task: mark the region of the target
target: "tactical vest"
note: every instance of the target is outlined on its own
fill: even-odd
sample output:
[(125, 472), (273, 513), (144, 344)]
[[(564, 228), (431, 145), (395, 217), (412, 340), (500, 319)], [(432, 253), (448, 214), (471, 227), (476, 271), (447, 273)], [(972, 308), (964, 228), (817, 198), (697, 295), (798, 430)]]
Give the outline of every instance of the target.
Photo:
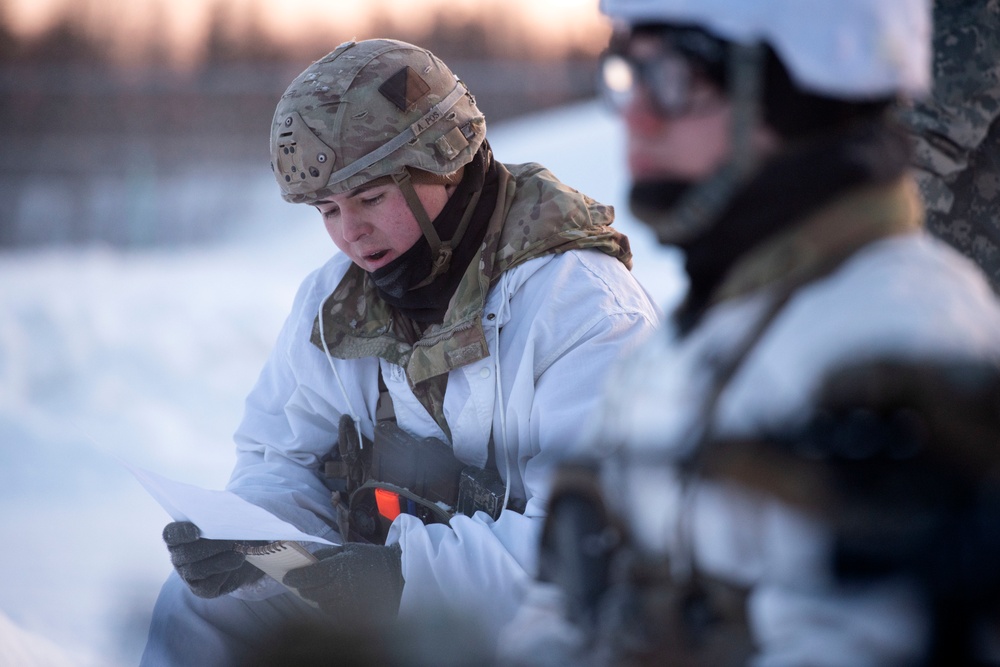
[[(452, 435), (442, 411), (448, 372), (490, 356), (482, 321), (488, 293), (504, 272), (534, 258), (580, 249), (597, 248), (631, 268), (631, 254), (626, 236), (611, 228), (613, 210), (558, 182), (549, 172), (535, 163), (509, 167), (498, 164), (499, 195), (477, 260), (470, 263), (440, 324), (431, 324), (414, 344), (410, 344), (395, 313), (380, 297), (368, 274), (355, 264), (350, 267), (314, 322), (311, 342), (335, 358), (352, 359), (376, 356), (404, 368), (412, 392), (448, 437)], [(400, 513), (412, 514), (426, 523), (447, 523), (454, 514), (484, 511), (496, 520), (504, 507), (505, 487), (496, 467), (493, 438), (489, 443), (489, 460), (485, 468), (470, 467), (455, 458), (451, 445), (433, 438), (415, 439), (397, 426), (385, 409), (391, 402), (380, 375), (381, 398), (375, 421), (374, 443), (361, 438), (353, 421), (348, 415), (341, 417), (339, 439), (326, 464), (342, 534), (358, 540), (383, 543), (390, 524)], [(520, 510), (516, 500), (509, 509)]]

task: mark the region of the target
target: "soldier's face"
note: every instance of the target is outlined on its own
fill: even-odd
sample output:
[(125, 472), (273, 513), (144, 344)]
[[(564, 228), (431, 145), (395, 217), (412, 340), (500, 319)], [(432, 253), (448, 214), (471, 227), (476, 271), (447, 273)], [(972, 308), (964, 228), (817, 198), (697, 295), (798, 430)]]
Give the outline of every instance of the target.
[(728, 104), (722, 104), (706, 114), (669, 117), (658, 115), (638, 100), (629, 106), (623, 114), (627, 130), (627, 161), (633, 180), (642, 181), (665, 179), (696, 182), (706, 178), (726, 162), (730, 153), (730, 123), (731, 109)]
[[(328, 234), (338, 248), (365, 271), (371, 272), (386, 265), (411, 248), (421, 236), (422, 232), (399, 187), (394, 182), (381, 180), (313, 203), (321, 214)], [(437, 184), (414, 183), (413, 187), (431, 220), (437, 217), (448, 200), (452, 188)]]
[[(622, 108), (622, 115), (627, 129), (627, 154), (629, 169), (634, 180), (643, 181), (665, 179), (697, 182), (711, 174), (725, 162), (730, 152), (730, 126), (732, 109), (723, 92), (707, 79), (698, 77), (696, 73), (688, 73), (690, 78), (685, 81), (685, 95), (698, 102), (679, 112), (667, 113), (656, 102), (647, 82), (636, 82), (634, 93)], [(653, 37), (638, 37), (629, 44), (629, 56), (639, 63), (657, 58), (661, 43)]]

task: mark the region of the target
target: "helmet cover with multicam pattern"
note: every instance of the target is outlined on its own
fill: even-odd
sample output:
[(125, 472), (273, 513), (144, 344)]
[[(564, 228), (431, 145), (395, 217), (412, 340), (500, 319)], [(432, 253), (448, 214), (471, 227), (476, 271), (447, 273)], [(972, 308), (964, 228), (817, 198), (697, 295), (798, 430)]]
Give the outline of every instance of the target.
[(274, 173), (286, 202), (307, 203), (349, 191), (378, 178), (400, 173), (409, 167), (445, 177), (469, 163), (485, 139), (486, 121), (466, 87), (441, 60), (425, 49), (398, 40), (378, 39), (340, 44), (333, 52), (312, 64), (292, 82), (279, 101), (272, 124), (270, 146)]

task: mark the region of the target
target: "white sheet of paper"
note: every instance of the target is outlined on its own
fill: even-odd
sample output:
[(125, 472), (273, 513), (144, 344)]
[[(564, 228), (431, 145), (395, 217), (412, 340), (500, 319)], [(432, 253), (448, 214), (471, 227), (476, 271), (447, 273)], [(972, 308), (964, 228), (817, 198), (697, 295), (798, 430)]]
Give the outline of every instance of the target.
[(231, 492), (222, 490), (209, 490), (173, 480), (122, 461), (124, 465), (175, 521), (189, 521), (198, 526), (203, 537), (211, 539), (264, 540), (272, 541), (290, 540), (328, 544), (336, 544), (325, 539), (305, 533), (262, 508), (251, 503)]

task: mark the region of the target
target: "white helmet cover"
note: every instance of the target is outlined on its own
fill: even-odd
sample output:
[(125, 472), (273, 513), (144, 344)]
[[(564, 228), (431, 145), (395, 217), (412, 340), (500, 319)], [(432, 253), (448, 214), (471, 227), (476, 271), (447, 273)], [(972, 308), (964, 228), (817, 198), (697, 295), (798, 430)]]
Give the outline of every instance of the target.
[(931, 0), (600, 0), (600, 10), (614, 20), (630, 24), (657, 23), (698, 26), (724, 40), (742, 43), (765, 42), (773, 48), (797, 84), (805, 91), (829, 97), (861, 100), (903, 93), (913, 96), (923, 95), (929, 90), (931, 75)]

